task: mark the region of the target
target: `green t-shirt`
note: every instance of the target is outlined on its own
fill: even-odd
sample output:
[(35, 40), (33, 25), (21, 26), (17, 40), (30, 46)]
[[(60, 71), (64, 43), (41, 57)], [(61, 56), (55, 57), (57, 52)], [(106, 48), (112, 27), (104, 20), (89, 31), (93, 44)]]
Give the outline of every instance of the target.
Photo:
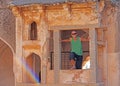
[(71, 44), (71, 52), (73, 52), (77, 54), (78, 55), (83, 55), (82, 46), (82, 44), (80, 40), (80, 37), (77, 37), (77, 39), (75, 41), (72, 37)]

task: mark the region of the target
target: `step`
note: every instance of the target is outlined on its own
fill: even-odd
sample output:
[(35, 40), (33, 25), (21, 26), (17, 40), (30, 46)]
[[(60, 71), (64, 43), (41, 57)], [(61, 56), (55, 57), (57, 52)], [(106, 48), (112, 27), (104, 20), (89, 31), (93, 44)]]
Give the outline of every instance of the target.
[(42, 84), (36, 83), (38, 84), (26, 83), (17, 83), (16, 86), (104, 86), (103, 83), (80, 83), (66, 84)]

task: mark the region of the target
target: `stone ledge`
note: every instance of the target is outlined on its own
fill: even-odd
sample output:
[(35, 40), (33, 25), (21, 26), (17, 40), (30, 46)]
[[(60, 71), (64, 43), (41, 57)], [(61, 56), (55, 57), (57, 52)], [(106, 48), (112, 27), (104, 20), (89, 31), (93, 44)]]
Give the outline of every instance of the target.
[(23, 83), (17, 83), (16, 86), (104, 86), (104, 84), (102, 83), (82, 83), (68, 84), (41, 84), (37, 83), (37, 84)]

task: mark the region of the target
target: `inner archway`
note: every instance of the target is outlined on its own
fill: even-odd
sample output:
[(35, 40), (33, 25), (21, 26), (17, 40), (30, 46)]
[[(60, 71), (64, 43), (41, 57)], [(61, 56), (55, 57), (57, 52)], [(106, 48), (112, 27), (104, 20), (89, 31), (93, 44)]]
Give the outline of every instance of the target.
[(15, 86), (15, 79), (13, 71), (13, 53), (11, 49), (4, 41), (0, 39), (0, 86)]
[[(30, 54), (26, 59), (26, 63), (29, 69), (29, 72), (32, 72), (32, 75), (29, 75), (28, 70), (26, 72), (26, 82), (29, 83), (38, 83), (39, 82), (40, 84), (41, 80), (41, 61), (39, 55), (38, 55), (34, 53)], [(32, 77), (31, 78), (31, 76), (32, 76)], [(33, 77), (34, 77), (34, 78), (33, 79)]]

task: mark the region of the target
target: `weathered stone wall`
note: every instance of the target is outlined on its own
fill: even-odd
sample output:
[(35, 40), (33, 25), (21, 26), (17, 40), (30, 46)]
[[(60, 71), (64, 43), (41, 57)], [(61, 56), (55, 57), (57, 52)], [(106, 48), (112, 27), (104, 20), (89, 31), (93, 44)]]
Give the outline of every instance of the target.
[(117, 42), (116, 45), (116, 52), (120, 52), (120, 45), (119, 47), (120, 41), (120, 0), (117, 6), (117, 29), (116, 33), (117, 31), (116, 42)]
[(116, 15), (117, 17), (116, 8), (112, 6), (110, 2), (106, 2), (104, 9), (102, 13), (102, 23), (103, 27), (106, 27), (107, 29), (106, 33), (105, 34), (105, 40), (109, 41), (108, 42), (107, 45), (108, 43), (108, 53), (114, 53), (116, 50), (116, 43), (115, 45), (116, 41), (116, 38), (115, 40), (116, 36), (116, 31), (117, 27), (116, 26), (117, 24), (116, 17), (117, 19)]
[[(60, 73), (60, 83), (68, 84), (77, 83), (90, 83), (90, 70), (61, 70)], [(53, 84), (54, 82), (54, 76), (53, 78), (54, 74), (54, 71), (53, 70), (49, 70), (47, 74), (47, 83), (49, 84)]]
[(13, 71), (13, 54), (11, 50), (8, 46), (9, 45), (6, 45), (1, 39), (0, 42), (0, 86), (15, 86), (15, 79)]
[[(93, 26), (98, 24), (98, 20), (95, 7), (95, 3), (90, 3), (78, 4), (76, 3), (71, 6), (72, 11), (68, 8), (67, 4), (52, 6), (47, 6), (49, 7), (44, 8), (44, 6), (41, 6), (37, 4), (30, 5), (24, 6), (20, 6), (16, 7), (16, 6), (11, 7), (13, 12), (16, 17), (16, 38), (16, 57), (21, 58), (26, 58), (25, 54), (26, 55), (28, 55), (32, 52), (37, 52), (37, 56), (38, 54), (41, 58), (42, 65), (41, 68), (44, 69), (44, 62), (45, 58), (49, 58), (48, 57), (46, 54), (50, 52), (47, 49), (47, 38), (49, 37), (48, 30), (51, 29), (52, 26), (61, 26), (68, 25), (68, 30), (69, 28), (72, 24), (74, 28), (74, 24), (75, 25), (81, 26), (83, 25), (87, 27), (85, 28), (89, 28), (88, 26), (90, 25), (92, 25), (95, 29), (95, 26)], [(34, 40), (29, 40), (28, 38), (30, 27), (30, 26), (33, 21), (34, 21), (37, 23), (38, 33), (38, 39), (33, 41)], [(21, 66), (16, 66), (16, 81), (18, 82), (22, 82), (23, 75), (23, 71), (18, 69), (21, 69), (22, 65), (21, 63)], [(44, 79), (46, 74), (44, 73), (47, 71), (42, 71), (42, 78), (41, 82), (42, 82), (46, 81)], [(79, 27), (75, 28), (73, 29), (82, 29)], [(34, 46), (38, 46), (38, 49), (34, 48)], [(56, 66), (59, 63), (55, 63)], [(62, 27), (61, 29), (63, 29)], [(62, 76), (64, 76), (63, 74)]]
[[(119, 45), (120, 41), (118, 41), (120, 36), (119, 35), (119, 17), (120, 13), (119, 12), (119, 8), (118, 8), (109, 2), (106, 2), (105, 5), (104, 9), (101, 14), (102, 21), (101, 22), (102, 26), (106, 28), (104, 39), (106, 42), (106, 46), (103, 48), (99, 49), (100, 53), (101, 52), (105, 50), (105, 52), (101, 53), (99, 54), (99, 58), (98, 57), (99, 63), (99, 69), (98, 71), (103, 73), (99, 73), (98, 77), (102, 79), (99, 80), (99, 82), (103, 81), (105, 82), (105, 86), (119, 86), (119, 82), (120, 78), (118, 76), (120, 75), (119, 70), (119, 60), (120, 52), (119, 54), (120, 49)], [(57, 26), (62, 25), (60, 26), (69, 25), (85, 25), (98, 23), (96, 12), (96, 11), (90, 8), (94, 8), (93, 7), (85, 9), (77, 5), (73, 5), (72, 7), (74, 8), (76, 6), (80, 9), (70, 11), (66, 6), (65, 4), (64, 9), (61, 10), (61, 7), (59, 10), (55, 10), (59, 8), (59, 6), (56, 6), (57, 8), (53, 8), (56, 7), (54, 6), (48, 7), (46, 13), (46, 17), (47, 23), (43, 24), (45, 22), (44, 19), (41, 19), (43, 15), (39, 14), (39, 11), (42, 11), (44, 10), (42, 9), (39, 10), (39, 6), (36, 5), (35, 7), (33, 4), (33, 6), (22, 8), (23, 12), (23, 17), (26, 25), (27, 24), (31, 24), (31, 23), (33, 20), (40, 24), (41, 26), (40, 25), (42, 31), (39, 32), (42, 32), (44, 28), (45, 29), (50, 29), (49, 27), (53, 26)], [(40, 38), (42, 41), (41, 42), (43, 43), (44, 40), (43, 40), (43, 35), (45, 36), (47, 35), (43, 34)], [(5, 39), (9, 42), (11, 40), (7, 39)], [(37, 10), (33, 11), (34, 7)], [(100, 58), (101, 57), (103, 57), (103, 53), (105, 58)], [(8, 38), (8, 36), (6, 35), (4, 36)], [(4, 17), (0, 18), (3, 19), (4, 19)], [(26, 29), (27, 25), (26, 27), (23, 27)], [(87, 4), (83, 5), (86, 6), (86, 5)], [(61, 75), (64, 76), (64, 75), (65, 74)], [(8, 31), (9, 32), (12, 30)], [(28, 37), (25, 39), (26, 40)], [(40, 23), (41, 21), (41, 25)], [(103, 65), (102, 63), (103, 61)], [(51, 74), (53, 74), (52, 72)], [(101, 74), (103, 75), (100, 75)], [(101, 76), (103, 77), (100, 77)]]
[(8, 9), (7, 5), (8, 7), (8, 2), (12, 1), (10, 0), (0, 0), (0, 37), (6, 41), (10, 46), (11, 44), (11, 46), (15, 51), (15, 19), (10, 9)]
[(114, 4), (116, 3), (112, 3), (108, 1), (108, 2), (105, 3), (105, 5), (104, 9), (102, 13), (102, 24), (107, 30), (105, 32), (105, 40), (107, 41), (106, 48), (107, 48), (106, 51), (106, 55), (105, 53), (106, 57), (104, 58), (104, 62), (107, 62), (103, 64), (105, 65), (106, 63), (106, 68), (104, 65), (104, 68), (105, 72), (104, 70), (103, 75), (104, 79), (103, 77), (105, 84), (105, 86), (119, 86), (120, 84), (119, 79), (120, 81), (119, 75), (120, 75), (119, 71), (120, 71), (119, 69), (120, 65), (120, 61), (119, 57), (120, 55), (120, 51), (119, 42), (120, 44), (119, 38), (120, 40), (119, 36), (120, 38), (119, 32), (120, 34), (119, 27), (119, 20), (120, 22), (119, 18), (120, 20), (119, 15), (119, 8), (116, 8), (118, 7)]
[[(96, 11), (95, 5), (97, 4), (93, 3), (83, 3), (81, 4), (75, 4), (71, 5), (71, 10), (68, 10), (70, 9), (66, 6), (68, 5), (63, 5), (62, 9), (56, 10), (54, 10), (58, 8), (57, 7), (52, 10), (48, 10), (47, 12), (48, 22), (50, 26), (54, 26), (65, 25), (86, 25), (99, 23), (98, 22)], [(51, 6), (49, 7), (47, 8), (49, 9), (54, 8)], [(59, 8), (59, 5), (58, 6)]]
[[(12, 0), (0, 0), (0, 86), (15, 86), (15, 79), (13, 69), (13, 59), (14, 53), (13, 55), (13, 50), (15, 50), (15, 22), (14, 17), (11, 11), (11, 9), (10, 11), (7, 7), (7, 3)], [(6, 44), (2, 41), (4, 41), (8, 44)], [(12, 47), (12, 51), (11, 49)]]

